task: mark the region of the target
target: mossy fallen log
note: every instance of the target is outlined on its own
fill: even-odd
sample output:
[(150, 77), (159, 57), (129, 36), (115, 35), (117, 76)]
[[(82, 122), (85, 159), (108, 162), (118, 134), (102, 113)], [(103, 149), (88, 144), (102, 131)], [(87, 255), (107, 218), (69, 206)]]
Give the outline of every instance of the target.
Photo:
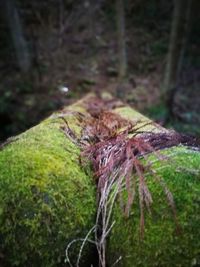
[[(145, 224), (144, 237), (141, 239), (140, 230), (140, 217), (139, 200), (137, 195), (128, 219), (122, 212), (117, 202), (113, 212), (113, 219), (115, 223), (110, 236), (108, 248), (109, 252), (109, 262), (113, 264), (117, 261), (117, 266), (124, 266), (129, 267), (136, 266), (140, 267), (147, 266), (151, 267), (158, 266), (160, 267), (177, 266), (185, 267), (190, 266), (199, 266), (200, 262), (200, 168), (200, 152), (193, 147), (189, 147), (181, 145), (177, 145), (160, 151), (161, 154), (170, 157), (167, 161), (157, 160), (155, 156), (149, 156), (149, 160), (156, 161), (151, 166), (157, 174), (157, 176), (161, 177), (173, 195), (176, 208), (178, 228), (176, 227), (172, 209), (169, 206), (164, 190), (160, 184), (155, 182), (151, 175), (146, 177), (146, 181), (152, 195), (153, 200), (151, 213), (145, 211)], [(135, 112), (130, 108), (120, 108), (115, 111), (122, 116), (129, 117), (130, 119), (135, 117)], [(163, 131), (163, 129), (157, 127), (156, 131)], [(156, 130), (152, 129), (153, 133)]]
[[(69, 242), (75, 239), (84, 238), (94, 223), (96, 206), (95, 197), (95, 186), (90, 173), (89, 169), (85, 170), (79, 163), (80, 149), (67, 138), (61, 129), (63, 121), (56, 115), (45, 120), (31, 129), (7, 142), (0, 153), (0, 266), (39, 266), (44, 267), (67, 266), (64, 262), (65, 256), (65, 250)], [(78, 242), (71, 247), (71, 253), (70, 258), (76, 260), (81, 243)], [(82, 266), (89, 266), (87, 261), (92, 253), (84, 249), (85, 257), (82, 257)], [(76, 123), (70, 115), (70, 125)], [(72, 110), (77, 108), (71, 106)]]
[[(43, 267), (68, 266), (69, 264), (64, 262), (66, 248), (69, 243), (75, 241), (70, 248), (69, 254), (72, 266), (76, 266), (81, 251), (81, 260), (79, 266), (90, 266), (94, 257), (95, 249), (88, 241), (81, 248), (84, 239), (95, 224), (97, 204), (96, 195), (96, 184), (90, 167), (80, 163), (81, 144), (88, 142), (87, 130), (83, 133), (83, 128), (88, 129), (85, 122), (80, 123), (88, 118), (97, 116), (94, 111), (98, 113), (104, 103), (109, 111), (135, 124), (138, 132), (168, 133), (168, 131), (150, 121), (139, 113), (117, 101), (112, 102), (108, 95), (99, 107), (98, 100), (94, 96), (90, 95), (80, 101), (60, 111), (24, 133), (11, 140), (1, 147), (0, 156), (0, 260), (1, 266), (39, 266)], [(178, 145), (164, 149), (166, 144), (162, 144), (160, 153), (168, 156), (169, 160), (165, 161), (159, 160), (152, 154), (148, 154), (148, 160), (154, 162), (151, 167), (156, 171), (157, 175), (163, 178), (173, 195), (176, 208), (177, 218), (176, 222), (160, 185), (153, 180), (150, 175), (146, 176), (146, 181), (152, 194), (153, 202), (151, 209), (151, 214), (145, 211), (145, 223), (144, 238), (140, 234), (140, 213), (138, 192), (128, 218), (123, 212), (117, 199), (114, 205), (112, 219), (115, 223), (108, 237), (106, 257), (110, 265), (129, 267), (136, 266), (194, 266), (199, 264), (200, 258), (200, 207), (199, 203), (200, 187), (199, 179), (200, 165), (200, 153), (192, 147), (188, 148), (187, 145)], [(119, 130), (115, 123), (112, 115), (110, 121), (104, 122)], [(176, 224), (180, 225), (178, 233)], [(123, 122), (120, 127), (124, 127)]]

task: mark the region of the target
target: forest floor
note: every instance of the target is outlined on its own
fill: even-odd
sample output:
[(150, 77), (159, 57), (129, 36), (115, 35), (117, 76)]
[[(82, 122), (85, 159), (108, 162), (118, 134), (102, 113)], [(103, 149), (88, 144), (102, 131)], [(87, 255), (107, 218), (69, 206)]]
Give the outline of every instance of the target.
[[(62, 39), (57, 40), (46, 28), (38, 32), (38, 51), (36, 59), (36, 65), (31, 74), (26, 77), (22, 76), (16, 71), (4, 65), (0, 66), (4, 71), (0, 72), (1, 77), (0, 94), (1, 92), (0, 107), (0, 117), (2, 128), (0, 136), (0, 141), (11, 135), (14, 135), (37, 123), (48, 115), (53, 111), (71, 103), (78, 99), (88, 92), (94, 92), (107, 91), (113, 94), (143, 113), (149, 116), (161, 124), (170, 127), (174, 127), (180, 131), (183, 131), (191, 134), (200, 135), (200, 104), (199, 88), (200, 84), (200, 71), (192, 69), (184, 75), (185, 79), (176, 94), (172, 106), (174, 117), (171, 121), (165, 119), (168, 117), (168, 108), (162, 103), (161, 96), (161, 91), (167, 48), (168, 40), (166, 35), (161, 35), (159, 31), (150, 32), (145, 28), (132, 28), (127, 30), (127, 42), (128, 74), (126, 83), (119, 85), (117, 77), (117, 41), (116, 33), (113, 32), (112, 25), (102, 28), (97, 26), (94, 34), (90, 28), (84, 28), (76, 31), (75, 35), (73, 31), (66, 32)], [(66, 93), (64, 91), (64, 86), (70, 90)], [(54, 44), (52, 48), (51, 43)]]

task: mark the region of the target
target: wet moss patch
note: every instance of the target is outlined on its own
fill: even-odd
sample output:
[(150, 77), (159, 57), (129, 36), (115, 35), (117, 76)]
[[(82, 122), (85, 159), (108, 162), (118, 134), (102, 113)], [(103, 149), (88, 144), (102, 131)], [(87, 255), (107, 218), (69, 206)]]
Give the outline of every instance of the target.
[(161, 176), (173, 194), (177, 212), (177, 219), (179, 227), (178, 232), (171, 209), (169, 206), (162, 188), (150, 177), (146, 177), (147, 184), (152, 194), (153, 202), (150, 215), (146, 210), (145, 215), (145, 227), (144, 240), (140, 236), (140, 226), (139, 219), (140, 213), (138, 201), (138, 195), (132, 209), (130, 217), (126, 218), (121, 211), (118, 202), (115, 206), (113, 217), (116, 223), (111, 233), (109, 241), (109, 262), (114, 263), (121, 255), (121, 259), (117, 266), (124, 266), (128, 267), (137, 266), (146, 266), (150, 267), (157, 266), (182, 266), (186, 267), (191, 266), (198, 266), (200, 259), (200, 239), (199, 241), (200, 231), (199, 225), (200, 219), (200, 185), (199, 181), (200, 175), (200, 154), (184, 147), (177, 147), (168, 149), (162, 152), (166, 155), (171, 155), (171, 162), (164, 163), (157, 161), (154, 165), (155, 171), (157, 168), (157, 173)]
[[(84, 238), (87, 233), (94, 224), (95, 208), (95, 187), (91, 178), (79, 164), (79, 157), (80, 153), (79, 148), (68, 139), (60, 129), (61, 121), (49, 119), (35, 127), (22, 134), (18, 140), (6, 146), (0, 153), (0, 237), (0, 251), (3, 256), (2, 260), (5, 265), (10, 263), (10, 266), (64, 266), (65, 250), (68, 244), (72, 239), (79, 238)], [(78, 254), (78, 248), (81, 244), (75, 244), (72, 248), (72, 253), (71, 258), (75, 260)]]

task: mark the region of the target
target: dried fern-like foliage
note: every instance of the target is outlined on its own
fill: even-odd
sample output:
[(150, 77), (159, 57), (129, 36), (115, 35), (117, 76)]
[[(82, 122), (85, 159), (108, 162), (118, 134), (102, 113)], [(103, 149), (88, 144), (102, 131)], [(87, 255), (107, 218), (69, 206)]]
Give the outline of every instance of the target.
[[(144, 207), (146, 206), (149, 211), (153, 200), (147, 185), (145, 177), (146, 173), (151, 173), (155, 180), (160, 183), (163, 188), (164, 182), (151, 170), (151, 162), (147, 159), (147, 154), (152, 153), (160, 160), (164, 160), (166, 159), (157, 152), (150, 142), (146, 142), (147, 135), (137, 137), (137, 136), (129, 138), (128, 135), (128, 131), (119, 134), (104, 141), (101, 141), (95, 144), (85, 147), (83, 154), (86, 157), (91, 161), (95, 173), (99, 195), (101, 196), (107, 185), (107, 180), (112, 178), (114, 172), (115, 174), (115, 181), (118, 185), (119, 194), (121, 193), (123, 188), (127, 188), (128, 196), (127, 204), (121, 203), (123, 208), (125, 205), (125, 214), (128, 216), (133, 202), (136, 190), (136, 185), (138, 184), (139, 203), (141, 212), (140, 224), (141, 226), (141, 233), (143, 233), (144, 227)], [(168, 189), (164, 187), (170, 206), (175, 210), (175, 207), (172, 195)], [(163, 135), (156, 134), (156, 139), (163, 138)], [(140, 162), (143, 157), (146, 159), (145, 163)]]
[[(152, 179), (162, 187), (168, 203), (172, 210), (177, 228), (178, 230), (178, 225), (174, 200), (172, 194), (162, 178), (157, 175), (156, 171), (152, 168), (152, 164), (147, 155), (151, 153), (159, 160), (171, 160), (159, 154), (159, 150), (182, 144), (189, 146), (200, 147), (199, 141), (194, 138), (179, 134), (173, 131), (157, 133), (149, 132), (140, 132), (137, 124), (124, 119), (112, 112), (112, 108), (121, 105), (117, 102), (113, 101), (105, 101), (94, 97), (91, 101), (85, 104), (90, 115), (85, 117), (82, 115), (76, 114), (82, 128), (81, 137), (77, 138), (66, 121), (63, 129), (68, 136), (82, 148), (82, 156), (90, 160), (93, 168), (98, 191), (98, 208), (96, 220), (95, 241), (99, 256), (99, 266), (106, 267), (106, 240), (108, 235), (114, 224), (111, 221), (111, 216), (114, 203), (118, 196), (125, 216), (129, 216), (131, 208), (137, 192), (139, 197), (140, 217), (140, 226), (141, 238), (144, 234), (144, 227), (145, 223), (144, 212), (145, 207), (150, 213), (153, 198), (147, 184), (147, 179)], [(126, 192), (126, 203), (124, 200), (124, 192)]]

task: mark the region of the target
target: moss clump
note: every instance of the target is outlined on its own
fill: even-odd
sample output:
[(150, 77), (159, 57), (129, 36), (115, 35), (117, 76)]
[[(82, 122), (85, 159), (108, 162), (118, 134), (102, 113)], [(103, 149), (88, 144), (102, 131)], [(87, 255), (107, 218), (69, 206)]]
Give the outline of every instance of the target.
[[(18, 140), (6, 146), (0, 153), (0, 244), (1, 266), (39, 266), (44, 267), (67, 266), (64, 262), (66, 248), (68, 243), (75, 238), (84, 238), (94, 223), (95, 215), (95, 188), (90, 175), (86, 173), (80, 166), (78, 159), (80, 152), (76, 145), (67, 139), (60, 129), (61, 123), (61, 119), (49, 119), (19, 136)], [(72, 263), (76, 261), (81, 243), (75, 243), (70, 250)], [(86, 262), (91, 254), (90, 248), (86, 245), (84, 250), (85, 256), (80, 265), (81, 266), (90, 266)]]
[[(117, 266), (130, 267), (152, 267), (156, 266), (163, 267), (167, 267), (171, 266), (176, 267), (200, 266), (200, 198), (200, 185), (199, 181), (200, 175), (200, 152), (195, 151), (184, 147), (174, 147), (161, 152), (172, 158), (167, 162), (157, 162), (152, 166), (163, 179), (173, 195), (177, 211), (178, 220), (181, 230), (177, 235), (175, 223), (172, 213), (162, 189), (159, 184), (154, 182), (152, 177), (147, 177), (147, 183), (153, 198), (152, 213), (150, 216), (146, 211), (145, 218), (145, 235), (143, 241), (140, 237), (140, 216), (138, 195), (135, 201), (130, 218), (125, 218), (117, 202), (114, 209), (113, 220), (116, 222), (110, 236), (108, 248), (109, 262), (112, 266), (122, 255), (122, 259), (117, 264)], [(151, 121), (150, 120), (129, 107), (115, 108), (116, 113), (125, 118), (135, 121), (141, 121), (141, 126)], [(154, 123), (140, 128), (141, 131), (166, 132), (167, 130)]]
[(160, 132), (167, 132), (167, 130), (159, 125), (155, 123), (151, 120), (137, 111), (128, 106), (124, 106), (126, 107), (122, 107), (114, 109), (113, 111), (121, 116), (121, 117), (131, 121), (136, 124), (139, 131), (146, 131), (150, 132), (150, 131), (155, 133)]
[(152, 214), (145, 213), (145, 232), (144, 239), (140, 239), (140, 230), (139, 221), (140, 213), (139, 209), (138, 198), (136, 200), (130, 216), (127, 220), (123, 214), (117, 202), (114, 211), (113, 218), (116, 222), (110, 236), (108, 252), (110, 264), (113, 264), (121, 255), (122, 257), (117, 266), (130, 267), (152, 267), (157, 266), (161, 267), (178, 266), (184, 267), (193, 266), (199, 266), (200, 262), (200, 229), (199, 225), (200, 221), (200, 185), (199, 181), (200, 167), (200, 153), (180, 147), (164, 150), (165, 155), (171, 155), (171, 162), (156, 162), (153, 169), (157, 169), (157, 173), (162, 176), (168, 187), (172, 193), (174, 198), (177, 211), (178, 222), (180, 226), (180, 232), (177, 232), (173, 215), (162, 189), (158, 183), (152, 181), (152, 177), (145, 177), (153, 198)]
[[(38, 266), (45, 267), (68, 266), (64, 264), (65, 250), (69, 242), (77, 238), (84, 238), (88, 232), (94, 225), (96, 209), (95, 188), (89, 168), (84, 171), (81, 167), (78, 160), (80, 153), (79, 148), (68, 139), (60, 129), (64, 121), (60, 118), (61, 114), (57, 114), (21, 135), (18, 140), (6, 146), (0, 153), (0, 266), (18, 266), (22, 267), (29, 266), (33, 267)], [(116, 266), (131, 267), (136, 266), (157, 266), (162, 267), (177, 266), (192, 266), (200, 264), (200, 230), (199, 226), (200, 218), (200, 186), (199, 182), (200, 162), (200, 153), (183, 147), (176, 147), (162, 151), (171, 157), (171, 161), (165, 162), (156, 161), (153, 167), (164, 180), (174, 196), (181, 232), (177, 234), (172, 212), (167, 203), (164, 193), (158, 183), (154, 183), (151, 176), (146, 177), (148, 186), (152, 194), (154, 203), (151, 216), (147, 213), (145, 217), (145, 237), (141, 241), (139, 233), (139, 220), (140, 214), (138, 202), (136, 200), (129, 218), (125, 218), (116, 201), (114, 208), (113, 219), (116, 223), (113, 228), (108, 243), (108, 261), (111, 266), (122, 256)], [(158, 126), (129, 107), (122, 107), (111, 110), (123, 117), (137, 123), (141, 131), (166, 132), (168, 131)], [(70, 111), (66, 108), (61, 116), (66, 116), (70, 127), (79, 137), (81, 133), (80, 125)], [(91, 248), (87, 243), (80, 265), (86, 267), (91, 265), (90, 257), (92, 253)], [(70, 258), (75, 267), (81, 243), (73, 243), (70, 252)], [(85, 114), (90, 113), (82, 101), (70, 107), (74, 111), (80, 111)], [(85, 100), (90, 101), (89, 95)]]

